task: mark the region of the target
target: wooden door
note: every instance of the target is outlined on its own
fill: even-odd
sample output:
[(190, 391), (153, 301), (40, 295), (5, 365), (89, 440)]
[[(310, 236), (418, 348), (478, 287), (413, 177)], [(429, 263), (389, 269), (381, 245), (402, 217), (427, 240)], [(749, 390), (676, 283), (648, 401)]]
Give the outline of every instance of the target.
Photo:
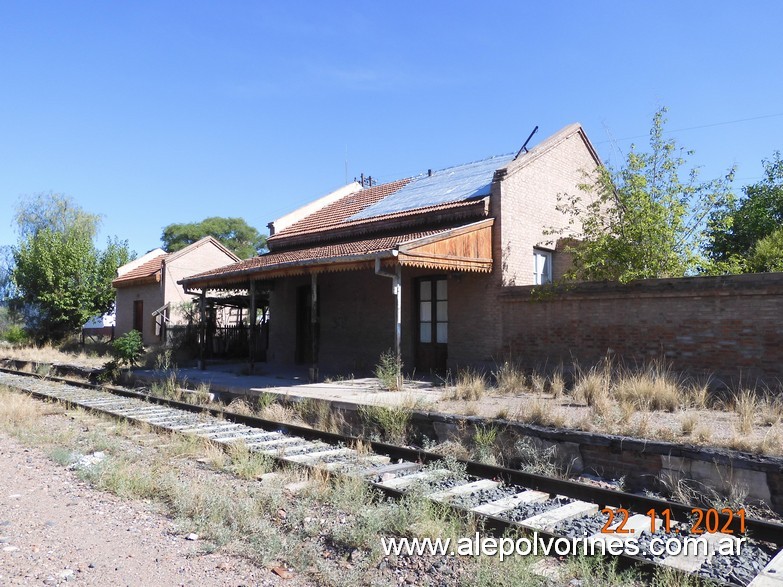
[[(315, 331), (313, 331), (312, 322), (312, 313), (311, 286), (298, 286), (297, 291), (296, 316), (296, 342), (295, 359), (297, 363), (304, 364), (308, 364), (313, 363), (314, 351), (317, 346), (319, 332), (318, 317), (320, 306), (320, 296), (316, 303), (316, 320)], [(315, 341), (312, 339), (315, 335)]]
[(442, 373), (446, 371), (447, 362), (448, 334), (448, 283), (445, 276), (419, 279), (416, 290), (417, 337), (416, 370), (427, 372), (432, 371)]
[(135, 300), (133, 303), (133, 329), (138, 331), (143, 334), (144, 315), (143, 308), (143, 300)]

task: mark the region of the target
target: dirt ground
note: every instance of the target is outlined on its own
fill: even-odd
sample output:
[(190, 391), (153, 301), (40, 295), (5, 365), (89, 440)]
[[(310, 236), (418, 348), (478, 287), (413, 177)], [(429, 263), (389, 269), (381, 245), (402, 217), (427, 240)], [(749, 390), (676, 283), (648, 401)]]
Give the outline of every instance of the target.
[(242, 559), (224, 554), (204, 554), (198, 541), (177, 533), (172, 521), (156, 513), (144, 502), (124, 500), (91, 488), (79, 479), (75, 473), (53, 463), (40, 450), (28, 448), (0, 432), (0, 585), (91, 585), (164, 586), (197, 585), (241, 586), (245, 585), (302, 587), (301, 579), (284, 581), (267, 569), (257, 567)]

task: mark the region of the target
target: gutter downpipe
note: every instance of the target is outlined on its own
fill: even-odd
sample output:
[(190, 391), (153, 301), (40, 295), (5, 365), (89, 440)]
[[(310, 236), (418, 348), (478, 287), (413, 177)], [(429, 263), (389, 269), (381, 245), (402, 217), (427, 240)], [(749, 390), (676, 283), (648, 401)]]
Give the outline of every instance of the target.
[[(383, 270), (381, 266), (381, 256), (375, 256), (375, 274), (393, 279), (392, 280), (392, 291), (396, 298), (395, 303), (396, 308), (395, 317), (395, 350), (398, 369), (398, 387), (401, 383), (401, 367), (402, 363), (401, 358), (401, 314), (402, 292), (401, 265), (397, 263), (394, 273)], [(399, 251), (394, 248), (391, 252), (393, 259), (398, 256)]]

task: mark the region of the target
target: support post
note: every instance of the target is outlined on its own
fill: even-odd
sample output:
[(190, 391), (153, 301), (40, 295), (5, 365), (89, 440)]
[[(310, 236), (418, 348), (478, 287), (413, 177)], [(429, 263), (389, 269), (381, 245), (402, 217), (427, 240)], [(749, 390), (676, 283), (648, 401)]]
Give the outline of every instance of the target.
[(311, 317), (310, 326), (311, 342), (312, 364), (310, 371), (310, 378), (311, 382), (317, 382), (319, 378), (318, 369), (318, 318), (317, 273), (313, 272), (311, 275)]
[(256, 337), (256, 322), (257, 318), (256, 297), (256, 286), (255, 281), (251, 280), (249, 286), (249, 332), (248, 336), (249, 352), (249, 358), (250, 374), (254, 373)]
[(393, 279), (393, 290), (396, 298), (395, 335), (395, 346), (397, 370), (397, 388), (402, 389), (403, 382), (402, 377), (401, 341), (402, 303), (402, 286), (401, 265), (397, 264), (395, 271), (395, 275)]
[(199, 357), (199, 370), (206, 370), (206, 361), (205, 357), (206, 351), (206, 288), (204, 288), (200, 294), (199, 305), (200, 323), (199, 328), (200, 332)]
[[(402, 317), (402, 281), (401, 266), (398, 262), (395, 267), (394, 273), (387, 272), (382, 269), (381, 258), (376, 256), (375, 261), (375, 274), (382, 276), (392, 278), (392, 290), (395, 297), (395, 350), (397, 369), (397, 385), (398, 389), (402, 389), (403, 380), (402, 375), (401, 341)], [(395, 251), (392, 255), (396, 256)]]

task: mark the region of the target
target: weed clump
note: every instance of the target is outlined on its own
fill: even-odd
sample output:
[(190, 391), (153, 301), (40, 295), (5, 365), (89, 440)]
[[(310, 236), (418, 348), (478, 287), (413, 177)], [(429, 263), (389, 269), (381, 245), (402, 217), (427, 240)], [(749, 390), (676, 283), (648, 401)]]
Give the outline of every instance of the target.
[(473, 401), (481, 399), (485, 394), (487, 390), (487, 382), (483, 373), (469, 369), (459, 372), (457, 377), (456, 384), (450, 396), (450, 399)]
[(390, 391), (398, 391), (402, 389), (404, 384), (402, 373), (402, 363), (400, 357), (390, 349), (380, 356), (379, 362), (376, 366), (375, 370), (375, 374), (383, 387)]
[(493, 373), (496, 383), (498, 391), (503, 394), (510, 395), (522, 393), (526, 387), (526, 381), (524, 373), (520, 367), (512, 362), (506, 361)]
[(396, 444), (403, 444), (407, 441), (409, 424), (411, 415), (409, 410), (399, 406), (361, 405), (358, 410), (360, 417), (366, 426), (375, 432), (375, 436), (379, 437), (384, 441)]

